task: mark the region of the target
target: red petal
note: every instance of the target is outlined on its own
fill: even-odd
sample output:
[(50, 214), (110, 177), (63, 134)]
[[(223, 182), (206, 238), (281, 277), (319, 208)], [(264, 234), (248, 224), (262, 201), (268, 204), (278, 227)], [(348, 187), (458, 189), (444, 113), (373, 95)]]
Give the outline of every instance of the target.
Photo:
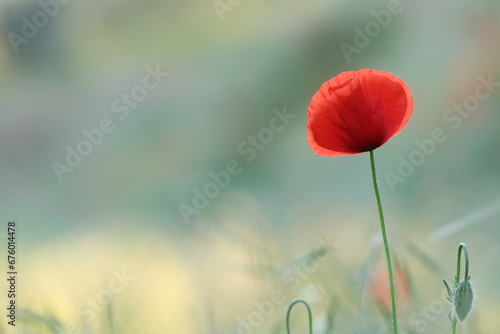
[(309, 117), (309, 144), (317, 154), (328, 156), (335, 156), (360, 153), (372, 150), (382, 145), (405, 127), (411, 117), (413, 106), (413, 98), (407, 85), (399, 78), (389, 73), (372, 70), (362, 70), (358, 72), (345, 72), (323, 84), (319, 91), (313, 97), (308, 111)]

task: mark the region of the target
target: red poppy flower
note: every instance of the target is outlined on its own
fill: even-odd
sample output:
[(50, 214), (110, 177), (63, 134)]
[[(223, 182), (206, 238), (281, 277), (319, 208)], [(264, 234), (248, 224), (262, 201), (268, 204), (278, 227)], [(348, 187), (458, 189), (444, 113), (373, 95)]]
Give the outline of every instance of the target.
[[(379, 267), (371, 281), (371, 287), (373, 296), (376, 303), (381, 309), (388, 312), (391, 308), (390, 284), (387, 269), (382, 267)], [(398, 298), (398, 303), (402, 304), (406, 304), (410, 301), (411, 293), (407, 272), (400, 266), (396, 265), (394, 274), (396, 279), (395, 282), (395, 286)]]
[(410, 119), (414, 108), (414, 101), (408, 85), (401, 79), (390, 73), (369, 69), (364, 69), (357, 72), (344, 72), (324, 83), (312, 99), (308, 111), (308, 140), (313, 151), (320, 155), (327, 156), (336, 156), (357, 154), (378, 148), (401, 131), (406, 125)]

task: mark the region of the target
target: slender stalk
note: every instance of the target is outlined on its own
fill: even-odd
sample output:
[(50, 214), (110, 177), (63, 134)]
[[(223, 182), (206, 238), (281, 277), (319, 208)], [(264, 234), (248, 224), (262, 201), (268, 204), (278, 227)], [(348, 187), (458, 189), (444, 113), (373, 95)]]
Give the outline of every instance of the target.
[(306, 307), (308, 312), (309, 326), (309, 333), (312, 334), (313, 334), (312, 325), (312, 313), (310, 307), (306, 301), (302, 299), (298, 299), (293, 302), (290, 305), (287, 312), (286, 319), (286, 324), (287, 334), (290, 334), (290, 329), (289, 325), (290, 315), (292, 309), (295, 304), (299, 303), (303, 303)]
[(370, 155), (371, 169), (374, 189), (378, 207), (381, 229), (385, 252), (387, 264), (390, 286), (391, 299), (392, 311), (392, 319), (393, 333), (396, 334), (398, 333), (397, 319), (396, 308), (396, 302), (394, 282), (391, 258), (388, 240), (387, 238), (386, 229), (383, 212), (379, 191), (377, 181), (375, 163), (374, 156), (374, 152), (370, 150)]
[(465, 273), (464, 280), (469, 280), (469, 256), (467, 247), (465, 243), (461, 243), (459, 246), (458, 250), (457, 259), (457, 271), (455, 279), (455, 283), (458, 284), (460, 281), (460, 275), (461, 269), (460, 271), (461, 261), (461, 253), (462, 249), (464, 251), (465, 263)]

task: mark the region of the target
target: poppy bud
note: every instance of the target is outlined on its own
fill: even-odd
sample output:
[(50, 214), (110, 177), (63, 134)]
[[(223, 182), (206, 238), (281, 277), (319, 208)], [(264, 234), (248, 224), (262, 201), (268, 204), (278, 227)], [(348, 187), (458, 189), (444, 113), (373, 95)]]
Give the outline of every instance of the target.
[[(469, 256), (466, 244), (462, 243), (458, 247), (457, 268), (457, 273), (455, 277), (455, 281), (452, 290), (445, 280), (443, 281), (449, 296), (449, 300), (452, 304), (453, 319), (450, 318), (455, 326), (457, 321), (464, 321), (472, 309), (474, 298), (474, 294), (469, 275)], [(461, 255), (463, 249), (465, 260), (465, 279), (460, 282), (460, 273)]]
[(470, 281), (465, 280), (460, 282), (453, 293), (452, 298), (453, 308), (453, 312), (456, 318), (460, 321), (464, 321), (471, 309), (473, 304), (474, 295), (472, 287)]
[[(379, 307), (383, 310), (389, 312), (391, 307), (390, 285), (387, 270), (381, 267), (375, 274), (371, 281), (371, 288), (374, 300)], [(406, 271), (401, 266), (397, 265), (395, 272), (395, 281), (396, 293), (398, 297), (398, 302), (405, 304), (409, 301), (410, 295), (410, 287)]]

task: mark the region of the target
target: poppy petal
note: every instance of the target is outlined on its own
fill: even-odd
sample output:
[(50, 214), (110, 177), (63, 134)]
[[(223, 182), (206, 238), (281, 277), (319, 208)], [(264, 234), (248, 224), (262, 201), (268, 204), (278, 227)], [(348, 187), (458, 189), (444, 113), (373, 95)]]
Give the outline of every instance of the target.
[(404, 128), (410, 119), (414, 105), (411, 93), (407, 85), (399, 78), (390, 73), (366, 69), (356, 72), (345, 72), (323, 84), (319, 91), (313, 96), (308, 112), (309, 117), (308, 128), (309, 143), (311, 147), (317, 154), (327, 156), (335, 156), (356, 154), (372, 150), (382, 145)]

